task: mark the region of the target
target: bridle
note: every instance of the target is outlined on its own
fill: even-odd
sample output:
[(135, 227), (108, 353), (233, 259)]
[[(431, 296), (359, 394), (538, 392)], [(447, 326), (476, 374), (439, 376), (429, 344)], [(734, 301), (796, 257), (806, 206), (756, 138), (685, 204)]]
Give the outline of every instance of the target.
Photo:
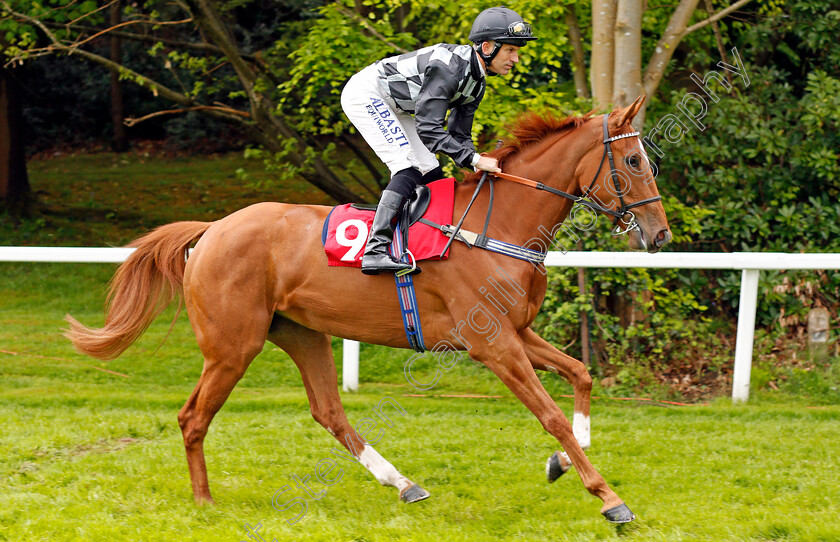
[[(660, 195), (628, 204), (624, 200), (618, 176), (610, 143), (620, 139), (638, 136), (640, 132), (632, 132), (611, 137), (609, 135), (608, 122), (609, 115), (605, 113), (603, 123), (603, 136), (604, 152), (593, 179), (582, 196), (576, 196), (532, 180), (501, 172), (491, 174), (495, 177), (525, 185), (569, 199), (576, 203), (583, 205), (597, 212), (601, 212), (614, 217), (612, 235), (619, 236), (630, 232), (639, 228), (635, 215), (629, 210), (651, 203), (662, 200)], [(612, 181), (619, 199), (620, 207), (618, 211), (604, 207), (598, 203), (584, 198), (589, 195), (598, 179), (604, 164), (604, 158), (608, 159)], [(619, 220), (624, 224), (624, 228), (619, 224)]]

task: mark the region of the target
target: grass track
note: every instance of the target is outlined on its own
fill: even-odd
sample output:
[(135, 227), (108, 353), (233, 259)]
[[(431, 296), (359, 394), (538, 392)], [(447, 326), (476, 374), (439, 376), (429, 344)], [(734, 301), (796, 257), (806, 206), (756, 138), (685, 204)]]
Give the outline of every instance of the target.
[[(408, 413), (383, 430), (377, 449), (404, 473), (433, 493), (429, 500), (409, 506), (398, 503), (396, 490), (380, 487), (360, 465), (338, 460), (343, 477), (329, 488), (314, 480), (315, 466), (337, 443), (311, 419), (300, 379), (290, 359), (270, 344), (258, 357), (212, 425), (206, 446), (210, 481), (218, 506), (194, 507), (176, 415), (201, 372), (200, 356), (186, 319), (182, 317), (162, 347), (173, 311), (155, 322), (145, 336), (120, 359), (106, 364), (78, 355), (59, 334), (66, 311), (89, 324), (102, 324), (102, 293), (114, 265), (0, 264), (0, 350), (18, 354), (0, 353), (0, 540), (248, 541), (243, 524), (261, 522), (264, 540), (599, 540), (840, 540), (840, 524), (837, 520), (840, 406), (809, 407), (807, 398), (794, 398), (790, 404), (760, 400), (745, 406), (732, 406), (724, 399), (709, 406), (665, 407), (640, 402), (594, 401), (592, 462), (639, 517), (627, 527), (610, 526), (599, 516), (600, 501), (588, 495), (572, 472), (551, 486), (544, 480), (544, 461), (556, 446), (535, 420), (488, 371), (468, 362), (457, 365), (429, 394), (503, 395), (498, 399), (416, 398), (400, 371), (408, 352), (363, 346), (362, 393), (343, 395), (350, 422), (359, 422), (386, 395), (396, 398)], [(297, 511), (279, 512), (270, 505), (273, 493), (286, 484), (294, 488), (293, 476), (309, 476), (313, 492), (326, 491), (319, 500), (308, 498), (308, 512), (294, 526), (286, 523)], [(544, 380), (555, 396), (572, 391), (550, 375)], [(570, 415), (571, 399), (560, 398), (557, 403)], [(125, 374), (128, 378), (100, 371), (94, 366)], [(300, 489), (294, 489), (288, 496), (306, 497)]]
[[(288, 201), (313, 204), (328, 204), (331, 199), (302, 180), (286, 180), (281, 187), (271, 183), (272, 174), (265, 172), (260, 161), (244, 159), (240, 153), (192, 157), (150, 157), (140, 152), (118, 153), (105, 152), (92, 154), (82, 154), (29, 162), (28, 168), (33, 190), (37, 192), (39, 212), (37, 218), (19, 224), (0, 215), (0, 240), (7, 245), (87, 246), (122, 245), (157, 225), (182, 220), (216, 220), (248, 205), (262, 201)], [(245, 183), (235, 176), (238, 168), (248, 174), (251, 182)], [(266, 187), (256, 188), (259, 182), (269, 183)]]

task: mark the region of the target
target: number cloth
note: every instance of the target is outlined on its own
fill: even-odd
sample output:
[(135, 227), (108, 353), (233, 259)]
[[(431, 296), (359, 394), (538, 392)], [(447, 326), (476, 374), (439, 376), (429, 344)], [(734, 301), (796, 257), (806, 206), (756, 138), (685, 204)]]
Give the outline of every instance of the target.
[[(322, 238), (329, 266), (361, 267), (361, 261), (375, 211), (355, 208), (350, 204), (343, 204), (333, 208), (324, 223)], [(417, 260), (432, 259), (446, 259), (449, 251), (441, 258), (440, 254), (449, 239), (436, 228), (417, 222), (410, 227), (408, 248)], [(428, 184), (431, 194), (430, 205), (423, 217), (438, 224), (448, 224), (452, 222), (454, 202), (454, 178), (446, 178)]]

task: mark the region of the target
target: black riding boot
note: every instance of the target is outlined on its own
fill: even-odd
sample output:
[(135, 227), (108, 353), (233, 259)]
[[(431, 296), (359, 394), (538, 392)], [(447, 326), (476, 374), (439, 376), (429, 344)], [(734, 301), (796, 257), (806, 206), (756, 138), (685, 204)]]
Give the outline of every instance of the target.
[(398, 215), (405, 197), (398, 193), (387, 189), (383, 192), (375, 213), (370, 234), (362, 260), (362, 272), (369, 275), (375, 275), (381, 272), (395, 272), (412, 269), (411, 265), (397, 260), (387, 251), (393, 239), (394, 229), (392, 222)]

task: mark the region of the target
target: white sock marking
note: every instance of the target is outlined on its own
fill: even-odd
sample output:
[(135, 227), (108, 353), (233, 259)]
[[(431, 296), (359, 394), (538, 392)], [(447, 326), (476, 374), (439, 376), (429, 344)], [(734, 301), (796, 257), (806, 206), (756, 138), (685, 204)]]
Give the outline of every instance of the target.
[(564, 473), (568, 471), (572, 466), (572, 463), (566, 452), (560, 452), (561, 462), (561, 469), (562, 467)]
[(406, 488), (412, 485), (411, 481), (399, 473), (394, 466), (386, 460), (369, 444), (365, 444), (364, 448), (359, 456), (360, 463), (367, 468), (382, 485), (396, 487), (401, 491)]
[(590, 418), (582, 413), (580, 412), (575, 412), (573, 418), (573, 432), (576, 439), (583, 450), (589, 449), (591, 442)]

